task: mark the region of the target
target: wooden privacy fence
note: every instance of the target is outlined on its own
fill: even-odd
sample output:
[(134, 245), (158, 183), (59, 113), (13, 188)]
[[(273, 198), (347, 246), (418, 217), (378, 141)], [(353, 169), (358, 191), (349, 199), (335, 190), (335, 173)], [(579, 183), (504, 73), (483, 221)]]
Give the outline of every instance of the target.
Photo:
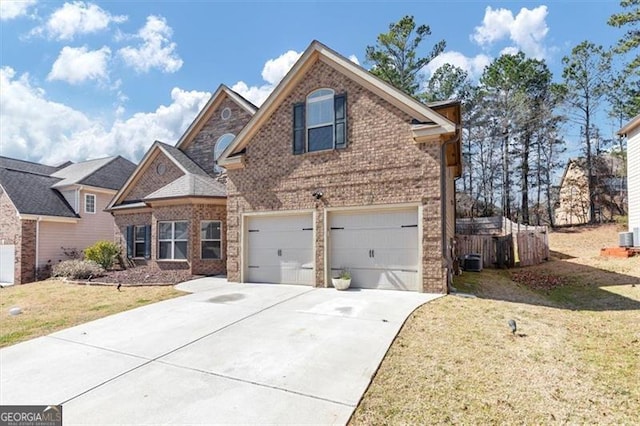
[(456, 235), (456, 245), (457, 257), (462, 258), (465, 254), (476, 253), (481, 255), (483, 264), (483, 268), (496, 268), (513, 267), (515, 263), (514, 254), (514, 241), (512, 235), (501, 236), (485, 235)]
[(519, 263), (520, 266), (530, 266), (540, 264), (549, 259), (549, 253), (548, 236), (547, 232), (539, 232), (524, 231), (516, 233), (516, 240)]
[(456, 225), (457, 230), (456, 239), (456, 255), (460, 258), (472, 253), (481, 254), (484, 268), (494, 268), (513, 267), (517, 262), (519, 266), (530, 266), (539, 264), (549, 259), (548, 235), (546, 226), (534, 226), (517, 224), (506, 218), (494, 217), (490, 218), (458, 219)]

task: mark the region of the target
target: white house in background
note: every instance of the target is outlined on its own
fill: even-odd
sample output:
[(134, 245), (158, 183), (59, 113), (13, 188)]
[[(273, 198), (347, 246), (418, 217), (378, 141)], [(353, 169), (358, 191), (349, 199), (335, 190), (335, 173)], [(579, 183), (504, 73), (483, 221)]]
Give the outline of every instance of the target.
[[(628, 204), (629, 218), (628, 222), (629, 226), (629, 231), (633, 232), (636, 228), (640, 228), (640, 115), (637, 115), (622, 128), (618, 132), (619, 135), (627, 137), (627, 160)], [(634, 238), (634, 246), (640, 246), (640, 231), (635, 233)]]

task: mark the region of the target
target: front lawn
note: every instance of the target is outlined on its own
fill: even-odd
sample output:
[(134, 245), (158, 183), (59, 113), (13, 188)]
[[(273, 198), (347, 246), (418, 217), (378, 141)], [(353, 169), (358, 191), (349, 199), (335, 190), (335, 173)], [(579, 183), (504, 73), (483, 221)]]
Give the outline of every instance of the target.
[[(51, 333), (58, 330), (83, 323), (136, 307), (179, 296), (185, 294), (169, 286), (123, 286), (119, 292), (115, 286), (69, 284), (59, 280), (49, 280), (23, 285), (17, 285), (0, 289), (0, 347), (11, 345), (15, 343)], [(20, 307), (22, 311), (21, 315), (13, 316), (9, 315), (9, 310), (13, 307)]]
[[(640, 258), (608, 259), (598, 257), (601, 242), (597, 238), (602, 229), (586, 229), (560, 235), (551, 235), (552, 248), (558, 255), (557, 259), (538, 267), (512, 271), (486, 270), (481, 273), (466, 273), (455, 280), (459, 290), (477, 297), (448, 296), (421, 307), (410, 317), (393, 344), (351, 420), (351, 424), (555, 424), (637, 424), (640, 397)], [(506, 322), (511, 318), (517, 322), (518, 329), (514, 336)], [(585, 249), (585, 244), (592, 244), (592, 250)]]

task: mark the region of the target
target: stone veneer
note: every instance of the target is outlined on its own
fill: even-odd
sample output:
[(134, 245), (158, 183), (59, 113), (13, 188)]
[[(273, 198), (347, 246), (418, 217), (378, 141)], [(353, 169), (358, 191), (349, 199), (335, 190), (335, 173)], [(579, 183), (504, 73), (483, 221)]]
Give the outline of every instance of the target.
[[(219, 106), (212, 111), (209, 119), (199, 131), (191, 142), (180, 148), (204, 170), (212, 176), (214, 176), (214, 151), (217, 140), (223, 135), (229, 133), (237, 135), (247, 123), (250, 119), (252, 115), (225, 95)], [(221, 120), (221, 112), (228, 107), (231, 111), (231, 117), (227, 120)]]
[[(316, 209), (316, 286), (326, 287), (324, 267), (325, 246), (324, 239), (324, 212), (325, 208), (356, 206), (385, 206), (403, 203), (415, 203), (423, 207), (423, 290), (430, 292), (446, 292), (446, 271), (442, 248), (440, 158), (442, 148), (437, 144), (416, 144), (411, 137), (411, 117), (322, 62), (317, 61), (246, 146), (245, 168), (228, 171), (228, 232), (227, 236), (228, 250), (227, 273), (230, 281), (240, 281), (240, 218), (243, 213), (265, 211), (280, 211), (306, 209)], [(305, 101), (307, 95), (317, 89), (326, 87), (347, 95), (348, 145), (347, 149), (292, 155), (292, 112), (294, 103)], [(318, 201), (310, 194), (320, 187), (325, 195)]]

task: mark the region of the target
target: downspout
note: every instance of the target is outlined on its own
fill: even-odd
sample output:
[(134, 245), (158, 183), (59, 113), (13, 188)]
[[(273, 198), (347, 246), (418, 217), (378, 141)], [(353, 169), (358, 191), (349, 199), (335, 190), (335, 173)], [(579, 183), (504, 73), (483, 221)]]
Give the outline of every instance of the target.
[(36, 282), (38, 280), (38, 276), (39, 254), (39, 227), (41, 219), (41, 216), (38, 216), (36, 223), (35, 250), (35, 267), (34, 276)]
[[(454, 137), (444, 142), (441, 146), (441, 171), (440, 175), (441, 181), (441, 223), (442, 253), (443, 259), (446, 259), (446, 269), (447, 293), (450, 293), (452, 284), (450, 277), (450, 270), (453, 266), (453, 259), (449, 259), (450, 250), (448, 246), (447, 235), (447, 218), (446, 214), (447, 210), (447, 175), (446, 152), (447, 145), (458, 142), (460, 138), (460, 132), (458, 127)], [(455, 202), (454, 204), (454, 221), (455, 219)]]

